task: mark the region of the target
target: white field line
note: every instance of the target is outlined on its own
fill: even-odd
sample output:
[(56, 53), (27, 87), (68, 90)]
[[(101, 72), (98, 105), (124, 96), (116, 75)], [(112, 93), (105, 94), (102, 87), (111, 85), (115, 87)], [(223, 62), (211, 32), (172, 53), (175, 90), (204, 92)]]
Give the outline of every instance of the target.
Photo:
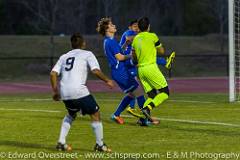
[(3, 99), (5, 98), (1, 99), (0, 98), (0, 102), (22, 102), (26, 101), (31, 102), (38, 101), (36, 102), (47, 101), (52, 101), (52, 99), (50, 98), (43, 98), (39, 99), (35, 98), (37, 99), (33, 98), (22, 98), (24, 99), (16, 98), (14, 99), (13, 97), (12, 99), (10, 98)]
[[(0, 98), (0, 102), (16, 102), (27, 101), (32, 102), (37, 101), (35, 102), (42, 101), (52, 101), (52, 99), (50, 98), (25, 98), (21, 99), (17, 98), (13, 99), (9, 98), (3, 99), (5, 98), (1, 99)], [(209, 104), (213, 104), (218, 102), (208, 101), (200, 101), (184, 100), (168, 100), (166, 101), (175, 102), (191, 103), (196, 103)], [(107, 102), (120, 102), (121, 99), (114, 99), (116, 97), (113, 97), (113, 99), (109, 99), (96, 98), (97, 100)]]
[(51, 110), (40, 110), (36, 109), (38, 110), (32, 109), (18, 109), (20, 108), (14, 109), (4, 108), (0, 108), (0, 110), (5, 111), (17, 111), (32, 112), (38, 112), (53, 113), (59, 113), (63, 111)]
[[(219, 122), (202, 121), (192, 120), (177, 119), (167, 118), (162, 118), (154, 117), (157, 119), (163, 121), (178, 122), (194, 124), (199, 124), (212, 125), (225, 126), (236, 127), (240, 127), (240, 125), (236, 124), (227, 123)], [(63, 111), (55, 110), (42, 110), (26, 109), (12, 109), (4, 108), (0, 108), (0, 110), (5, 111), (16, 111), (33, 112), (37, 112), (54, 113), (59, 113)], [(133, 116), (127, 115), (122, 115), (122, 117), (130, 118), (134, 118)]]
[[(162, 118), (154, 117), (155, 119), (163, 121), (179, 122), (188, 123), (195, 124), (199, 124), (214, 125), (227, 126), (236, 127), (240, 127), (240, 125), (236, 124), (227, 123), (219, 122), (202, 121), (190, 120), (178, 119), (166, 118)], [(131, 118), (134, 116), (126, 115), (122, 115), (122, 117)]]

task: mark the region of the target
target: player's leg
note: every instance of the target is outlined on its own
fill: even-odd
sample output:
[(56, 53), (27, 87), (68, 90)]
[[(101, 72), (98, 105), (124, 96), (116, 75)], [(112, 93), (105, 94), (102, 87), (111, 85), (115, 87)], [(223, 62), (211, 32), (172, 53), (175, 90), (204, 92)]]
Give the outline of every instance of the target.
[(58, 143), (56, 147), (57, 150), (64, 151), (68, 151), (72, 150), (71, 146), (67, 144), (66, 143), (66, 138), (68, 134), (71, 127), (72, 122), (75, 120), (76, 114), (79, 110), (74, 108), (74, 105), (72, 100), (67, 100), (69, 101), (64, 101), (66, 107), (68, 111), (68, 115), (65, 116), (62, 122), (59, 138)]
[[(144, 105), (145, 101), (145, 98), (142, 90), (141, 87), (136, 88), (133, 92), (132, 90), (132, 96), (133, 94), (135, 98), (136, 96), (137, 103), (139, 108), (142, 109)], [(137, 82), (135, 79), (136, 82), (134, 83), (138, 83)]]
[(172, 52), (169, 57), (166, 58), (166, 59), (162, 57), (157, 57), (157, 64), (160, 65), (164, 66), (165, 68), (170, 69), (174, 60), (175, 56), (175, 52)]
[[(144, 104), (145, 100), (145, 98), (141, 87), (139, 87), (139, 84), (135, 78), (136, 77), (130, 76), (128, 80), (128, 84), (131, 84), (133, 86), (137, 86), (129, 92), (132, 96), (136, 98), (138, 106), (140, 109), (141, 110)], [(139, 118), (143, 118), (143, 116), (139, 110), (135, 109), (134, 110), (132, 109), (127, 111), (134, 116)]]
[(84, 115), (87, 114), (89, 114), (91, 118), (91, 126), (93, 130), (93, 132), (96, 138), (96, 144), (94, 148), (95, 151), (111, 152), (111, 149), (107, 147), (107, 146), (103, 141), (103, 127), (102, 123), (100, 119), (100, 114), (99, 107), (92, 95), (89, 95), (81, 99), (81, 108)]
[(152, 65), (147, 67), (141, 68), (141, 72), (140, 73), (142, 80), (145, 92), (147, 93), (149, 98), (146, 101), (143, 108), (143, 113), (147, 118), (151, 118), (152, 117), (148, 114), (151, 109), (158, 106), (164, 101), (168, 98), (169, 92), (166, 80), (158, 68), (157, 65)]
[(111, 119), (120, 124), (123, 124), (124, 122), (123, 118), (121, 117), (120, 116), (120, 115), (126, 108), (130, 103), (131, 101), (135, 99), (135, 97), (133, 95), (129, 94), (127, 94), (138, 87), (138, 83), (137, 85), (129, 83), (129, 75), (126, 70), (126, 73), (124, 73), (112, 74), (112, 76), (115, 81), (125, 94), (126, 94), (122, 99), (116, 110), (112, 116), (111, 115)]
[(135, 99), (133, 99), (130, 103), (129, 105), (131, 109), (134, 109), (135, 107)]
[(172, 52), (168, 58), (167, 57), (165, 67), (168, 69), (170, 69), (174, 60), (175, 56), (176, 53), (174, 52)]
[(113, 115), (112, 114), (111, 119), (115, 121), (120, 124), (123, 124), (124, 122), (123, 118), (120, 116), (121, 114), (126, 108), (130, 103), (131, 101), (135, 99), (132, 95), (128, 94), (126, 95), (125, 96), (121, 101)]
[[(151, 117), (150, 112), (150, 110), (147, 111), (148, 117), (147, 115), (145, 119), (145, 115), (144, 117), (143, 112), (141, 113), (137, 113), (139, 114), (135, 117), (137, 117), (140, 119), (136, 122), (140, 125), (143, 126), (147, 126), (151, 124), (159, 124), (159, 121)], [(150, 98), (149, 97), (146, 101), (145, 98), (143, 95), (143, 92), (141, 87), (138, 87), (137, 89), (132, 92), (132, 94), (134, 94), (137, 98), (138, 104), (140, 109), (142, 110), (143, 106), (144, 106), (145, 102), (149, 102)], [(142, 81), (140, 79), (142, 85), (144, 89), (149, 89), (147, 90), (151, 89), (151, 85), (150, 87), (147, 83), (144, 82), (144, 78)]]
[(168, 86), (160, 89), (159, 88), (157, 95), (151, 100), (153, 101), (148, 104), (153, 108), (153, 107), (157, 107), (166, 100), (168, 99), (169, 95), (169, 91)]
[(95, 113), (90, 115), (92, 123), (91, 121), (91, 125), (96, 138), (96, 145), (94, 146), (94, 150), (97, 151), (107, 152), (111, 152), (111, 150), (103, 141), (103, 126), (101, 121), (100, 120), (100, 112), (98, 111)]

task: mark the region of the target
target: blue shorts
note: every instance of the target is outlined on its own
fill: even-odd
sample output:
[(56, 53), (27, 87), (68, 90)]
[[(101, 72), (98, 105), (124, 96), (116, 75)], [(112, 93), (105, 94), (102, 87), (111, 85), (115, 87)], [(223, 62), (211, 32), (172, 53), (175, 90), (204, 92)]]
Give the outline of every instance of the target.
[(112, 70), (112, 77), (113, 79), (118, 85), (122, 90), (124, 93), (128, 93), (133, 91), (138, 88), (139, 84), (137, 81), (134, 77), (135, 76), (130, 75), (130, 74), (127, 70), (123, 72), (121, 70), (121, 72), (117, 70)]
[(134, 77), (138, 76), (137, 75), (137, 69), (134, 65), (133, 67), (129, 67), (128, 70), (129, 74)]

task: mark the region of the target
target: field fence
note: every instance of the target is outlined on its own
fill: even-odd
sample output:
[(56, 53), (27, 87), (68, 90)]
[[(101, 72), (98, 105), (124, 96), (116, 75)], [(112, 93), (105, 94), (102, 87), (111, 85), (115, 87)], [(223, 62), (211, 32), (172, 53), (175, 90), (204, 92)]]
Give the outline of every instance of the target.
[[(160, 67), (165, 76), (169, 78), (180, 77), (205, 77), (228, 76), (228, 55), (222, 54), (215, 55), (215, 54), (202, 55), (198, 55), (177, 55), (173, 64), (172, 69), (168, 70), (161, 66)], [(34, 81), (44, 80), (48, 81), (49, 73), (53, 64), (57, 61), (58, 57), (43, 56), (41, 57), (33, 57), (30, 56), (26, 57), (0, 57), (0, 70), (1, 72), (0, 77), (0, 81), (13, 81), (17, 80)], [(110, 70), (106, 59), (103, 55), (101, 56), (96, 56), (101, 66), (101, 69), (110, 77)], [(91, 73), (89, 79), (96, 79)]]

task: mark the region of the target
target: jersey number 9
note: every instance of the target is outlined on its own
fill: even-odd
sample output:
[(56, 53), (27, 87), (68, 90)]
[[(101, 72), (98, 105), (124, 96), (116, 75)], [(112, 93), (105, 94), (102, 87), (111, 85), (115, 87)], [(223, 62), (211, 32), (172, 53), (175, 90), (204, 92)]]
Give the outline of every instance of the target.
[(66, 59), (66, 65), (65, 69), (66, 71), (70, 71), (73, 67), (75, 59), (75, 57), (70, 57)]

